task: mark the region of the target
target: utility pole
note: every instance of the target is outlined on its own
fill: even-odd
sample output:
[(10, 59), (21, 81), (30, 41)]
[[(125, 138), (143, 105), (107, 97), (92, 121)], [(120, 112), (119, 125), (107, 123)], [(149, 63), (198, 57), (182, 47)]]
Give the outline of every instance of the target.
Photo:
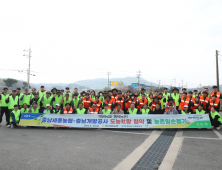
[(108, 89), (110, 89), (110, 87), (109, 84), (110, 86), (109, 80), (109, 76), (110, 72), (108, 72)]
[(138, 82), (138, 92), (139, 94), (140, 84), (140, 77), (142, 72), (139, 70), (140, 71), (136, 73), (139, 73), (137, 74)]
[(182, 80), (182, 84), (181, 88), (183, 88), (183, 78)]
[(30, 82), (30, 65), (31, 51), (31, 44), (29, 50), (23, 50), (24, 52), (28, 52), (28, 54), (24, 54), (23, 56), (28, 56), (29, 60), (28, 74), (28, 88), (29, 90)]
[(157, 88), (160, 88), (160, 81), (162, 80), (158, 80), (159, 87)]
[(218, 92), (219, 90), (219, 74), (218, 61), (218, 54), (219, 56), (218, 52), (220, 51), (216, 50), (216, 72), (217, 82)]

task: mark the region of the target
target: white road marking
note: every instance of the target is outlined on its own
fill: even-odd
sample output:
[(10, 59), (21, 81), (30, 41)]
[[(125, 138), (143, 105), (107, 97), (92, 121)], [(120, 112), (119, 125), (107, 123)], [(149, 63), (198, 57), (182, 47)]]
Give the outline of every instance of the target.
[(116, 170), (129, 170), (133, 168), (133, 167), (144, 154), (149, 148), (156, 140), (160, 135), (158, 134), (152, 134), (139, 146), (129, 155), (113, 169)]
[(222, 140), (222, 139), (218, 138), (211, 138), (199, 137), (195, 137), (183, 136), (183, 138), (197, 139), (201, 139), (214, 140)]
[(218, 136), (219, 139), (222, 139), (222, 136), (217, 130), (213, 129), (214, 133)]

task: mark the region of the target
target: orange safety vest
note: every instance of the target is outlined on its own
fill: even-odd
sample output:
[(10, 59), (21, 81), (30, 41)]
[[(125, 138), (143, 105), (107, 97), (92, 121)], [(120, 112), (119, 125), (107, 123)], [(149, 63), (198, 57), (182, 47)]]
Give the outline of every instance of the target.
[(200, 100), (199, 103), (196, 103), (195, 99), (194, 101), (194, 106), (191, 106), (191, 109), (193, 113), (195, 108), (196, 110), (196, 106), (197, 108), (199, 104), (200, 106), (201, 102)]
[(137, 109), (141, 109), (144, 105), (144, 103), (148, 103), (148, 100), (146, 99), (144, 99), (144, 102), (141, 98), (138, 103)]
[[(169, 110), (169, 107), (170, 103), (168, 101), (167, 105), (167, 109), (166, 107), (165, 112)], [(174, 101), (173, 108), (174, 110), (175, 104), (175, 103)]]
[(96, 103), (96, 108), (99, 109), (100, 109), (100, 107), (102, 103), (99, 99), (99, 102), (97, 104), (96, 100), (94, 100), (95, 105)]
[(70, 110), (68, 112), (66, 108), (65, 107), (63, 114), (72, 114), (73, 113), (73, 109), (70, 108)]
[(188, 96), (184, 102), (184, 99), (182, 95), (180, 105), (179, 106), (179, 110), (184, 110), (184, 106), (186, 105), (189, 106), (190, 99)]
[(134, 98), (132, 102), (131, 97), (126, 104), (125, 102), (125, 109), (131, 108), (130, 107), (131, 103), (132, 103), (136, 104), (137, 100), (137, 99)]
[(108, 106), (108, 110), (109, 108), (111, 111), (112, 107), (111, 109), (112, 106), (112, 102), (113, 104), (112, 100), (109, 100), (109, 103), (106, 99), (105, 101), (105, 104), (109, 105)]
[(90, 114), (98, 114), (99, 109), (96, 108), (94, 112), (93, 108), (90, 109)]
[(219, 99), (218, 101), (217, 98), (215, 102), (213, 102), (212, 98), (210, 101), (210, 104), (208, 108), (210, 109), (208, 110), (210, 110), (212, 106), (218, 107), (219, 103)]
[(112, 94), (111, 96), (111, 99), (113, 103), (115, 103), (115, 99), (117, 97), (118, 99), (118, 95), (117, 94), (115, 98)]
[(205, 100), (203, 96), (200, 96), (200, 100), (202, 105), (203, 105), (203, 106), (206, 111), (207, 107), (206, 106), (209, 101), (209, 97), (206, 97)]
[(90, 104), (91, 102), (91, 98), (88, 99), (88, 100), (84, 97), (82, 98), (84, 103), (84, 107), (85, 109), (89, 109)]
[[(123, 104), (124, 100), (123, 96), (121, 100), (120, 101), (117, 97), (116, 103), (121, 105), (121, 110), (123, 110)], [(117, 106), (115, 106), (115, 109), (117, 109)]]
[[(156, 104), (153, 100), (151, 108), (152, 111), (156, 106)], [(161, 102), (159, 100), (157, 103), (161, 104)]]
[[(221, 93), (219, 92), (216, 93), (217, 99), (221, 99), (220, 98)], [(211, 94), (211, 98), (212, 100), (212, 96), (216, 94), (213, 92)]]

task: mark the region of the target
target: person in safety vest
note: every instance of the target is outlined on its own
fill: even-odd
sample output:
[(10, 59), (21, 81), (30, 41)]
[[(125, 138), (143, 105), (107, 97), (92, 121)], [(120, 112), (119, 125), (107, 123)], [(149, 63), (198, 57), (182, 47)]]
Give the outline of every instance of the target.
[(156, 89), (154, 92), (154, 97), (157, 96), (157, 98), (159, 93)]
[(135, 104), (133, 102), (132, 104), (131, 102), (130, 107), (127, 111), (127, 114), (138, 114), (139, 112), (140, 111), (135, 108)]
[(127, 93), (127, 97), (129, 100), (131, 93), (128, 89)]
[(35, 98), (31, 98), (31, 106), (29, 107), (32, 107), (33, 103), (37, 103), (38, 107), (42, 107), (42, 103), (40, 97), (39, 99), (39, 95), (37, 92), (34, 97)]
[(199, 107), (196, 109), (195, 108), (195, 113), (198, 114), (205, 114), (206, 113), (204, 109), (203, 110), (203, 105), (201, 104), (197, 106)]
[(81, 94), (80, 98), (86, 97), (85, 96), (86, 92), (84, 91), (82, 91)]
[(65, 96), (64, 90), (62, 89), (61, 91), (61, 95), (64, 96)]
[(181, 114), (187, 114), (187, 115), (191, 114), (191, 110), (190, 112), (189, 109), (188, 105), (184, 105), (184, 110), (181, 111)]
[(21, 111), (19, 110), (19, 106), (18, 105), (14, 105), (14, 108), (10, 115), (11, 115), (10, 118), (11, 128), (14, 128), (15, 125), (15, 127), (19, 126), (19, 122), (21, 117)]
[(53, 109), (53, 114), (60, 114), (61, 112), (60, 105), (58, 103), (54, 106), (56, 107)]
[(95, 100), (95, 91), (93, 89), (91, 92), (90, 98), (94, 100)]
[(150, 95), (149, 93), (147, 98), (148, 102), (148, 108), (150, 108), (149, 104), (153, 101), (153, 97), (154, 99), (152, 92)]
[(105, 100), (103, 94), (103, 92), (101, 90), (98, 95), (99, 96), (99, 100), (103, 102)]
[(89, 114), (89, 110), (87, 110), (84, 108), (83, 107), (83, 103), (79, 103), (78, 106), (77, 111), (76, 109), (78, 115), (79, 114)]
[(179, 100), (180, 105), (179, 106), (179, 112), (181, 115), (181, 111), (184, 110), (184, 106), (186, 105), (189, 106), (190, 99), (187, 95), (187, 92), (184, 92), (183, 95)]
[(28, 106), (29, 107), (30, 107), (31, 101), (31, 93), (30, 95), (28, 87), (26, 87), (24, 88), (25, 92), (20, 99), (24, 104), (25, 102)]
[(177, 110), (176, 109), (176, 108), (174, 100), (172, 97), (169, 97), (165, 105), (165, 113), (169, 110), (169, 106), (172, 105), (173, 109)]
[(54, 87), (51, 91), (51, 96), (49, 97), (53, 98), (54, 96), (55, 95), (56, 95), (58, 90)]
[(194, 97), (199, 96), (198, 92), (199, 91), (195, 90), (193, 92), (193, 97), (196, 98)]
[[(177, 110), (175, 108), (175, 103), (173, 104), (174, 103), (170, 103), (168, 109), (164, 114), (169, 115), (175, 115), (179, 114)], [(169, 97), (168, 100), (170, 99)]]
[(222, 123), (222, 119), (221, 115), (217, 112), (214, 106), (213, 107), (212, 105), (211, 110), (209, 114), (210, 119), (212, 127), (210, 128), (217, 128), (215, 129), (220, 130), (220, 126)]
[(148, 95), (144, 92), (147, 91), (143, 88), (141, 88), (141, 92), (140, 92), (138, 97), (141, 99), (142, 98), (142, 94), (144, 94), (146, 96)]
[[(208, 108), (210, 112), (211, 108), (212, 107), (214, 106), (215, 109), (218, 113), (220, 108), (219, 105), (219, 100), (218, 100), (216, 95), (214, 95), (213, 94), (212, 99), (211, 98), (209, 104)], [(209, 113), (209, 112), (208, 111), (208, 113)]]
[[(203, 108), (207, 113), (209, 105), (209, 97), (207, 97), (208, 95), (209, 94), (205, 91), (204, 90), (201, 97), (200, 95), (200, 99), (202, 106), (203, 104)], [(209, 113), (210, 112), (208, 112), (208, 113)]]
[(99, 96), (95, 96), (95, 98), (94, 102), (97, 106), (95, 107), (99, 110), (102, 110), (102, 103), (99, 99)]
[(86, 92), (85, 97), (82, 98), (82, 101), (84, 105), (84, 107), (87, 111), (90, 110), (91, 106), (92, 106), (93, 100), (89, 97), (89, 93), (87, 93)]
[(155, 107), (152, 111), (151, 109), (149, 114), (163, 114), (164, 112), (161, 108), (161, 104), (159, 103), (157, 103), (156, 102)]
[(148, 110), (148, 103), (144, 103), (143, 106), (142, 110), (141, 108), (140, 111), (141, 109), (140, 114), (149, 114), (150, 110), (149, 108)]
[(115, 109), (117, 109), (117, 104), (120, 104), (121, 106), (121, 111), (122, 109), (125, 113), (125, 102), (123, 96), (122, 98), (122, 93), (120, 92), (118, 92), (118, 96), (115, 100), (115, 104), (113, 105), (115, 105)]
[(37, 88), (32, 88), (31, 98), (34, 98), (35, 94), (37, 94), (36, 89)]
[(70, 98), (72, 98), (72, 93), (70, 92), (69, 87), (66, 87), (66, 95), (68, 93)]
[(62, 95), (60, 90), (58, 90), (55, 92), (57, 93), (52, 96), (54, 97), (51, 97), (51, 103), (50, 103), (52, 107), (52, 109), (55, 109), (56, 108), (56, 104), (59, 104), (60, 105), (60, 109), (62, 109), (63, 108), (61, 103), (63, 99), (63, 95)]
[(164, 97), (162, 105), (165, 106), (166, 102), (167, 101), (168, 101), (169, 96), (170, 98), (170, 93), (168, 93), (168, 88), (165, 87), (164, 90), (163, 95), (163, 99)]
[(46, 91), (44, 87), (45, 86), (41, 86), (40, 88), (40, 92), (38, 89), (39, 97), (41, 99), (43, 95), (46, 95)]
[(179, 108), (179, 103), (180, 93), (179, 95), (178, 90), (175, 86), (172, 90), (173, 92), (171, 95), (172, 99), (173, 98), (176, 105), (176, 110), (180, 109)]
[(187, 96), (190, 98), (190, 102), (192, 102), (196, 99), (193, 97), (193, 92), (191, 91), (189, 91)]
[(209, 89), (207, 88), (205, 88), (204, 91), (207, 92), (207, 98), (208, 96), (210, 100), (210, 96)]
[(127, 111), (130, 107), (130, 104), (133, 103), (137, 106), (137, 101), (135, 93), (132, 93), (129, 97), (128, 99), (126, 96), (125, 103), (125, 108)]
[(70, 93), (66, 93), (65, 97), (62, 98), (61, 104), (61, 106), (62, 104), (64, 109), (67, 102), (68, 103), (71, 105), (71, 102), (72, 100), (69, 94)]
[(198, 96), (196, 96), (194, 101), (189, 103), (189, 107), (191, 112), (193, 113), (197, 111), (194, 110), (201, 104), (200, 97)]
[(113, 114), (124, 114), (124, 112), (125, 111), (121, 110), (121, 105), (119, 104), (117, 104), (117, 109), (113, 109), (112, 115)]
[(16, 96), (17, 95), (19, 99), (19, 105), (18, 103), (19, 107), (20, 108), (21, 108), (23, 104), (21, 100), (20, 99), (23, 94), (22, 92), (21, 94), (21, 88), (19, 86), (16, 91), (17, 92)]
[(107, 94), (106, 99), (103, 104), (103, 107), (105, 103), (106, 104), (108, 105), (108, 110), (109, 108), (112, 112), (114, 108), (111, 98), (111, 97), (112, 96), (108, 95)]
[[(38, 106), (37, 102), (34, 102), (30, 108), (29, 108), (28, 112), (31, 113), (42, 113), (42, 111), (40, 111), (40, 106)], [(21, 113), (23, 113), (22, 111)]]
[(21, 113), (29, 113), (29, 109), (26, 103), (25, 102), (20, 110), (21, 110)]
[(105, 103), (104, 108), (101, 112), (100, 110), (100, 114), (111, 114), (112, 111), (109, 109), (107, 103), (106, 105)]
[(180, 95), (181, 95), (182, 98), (184, 92), (187, 92), (187, 89), (186, 88), (182, 88), (182, 91)]
[(217, 100), (220, 100), (221, 102), (222, 97), (221, 93), (218, 91), (218, 87), (215, 85), (211, 88), (213, 88), (213, 90), (210, 95), (211, 95), (211, 99), (213, 95), (216, 95)]
[(158, 97), (161, 104), (161, 109), (163, 110), (165, 106), (164, 104), (164, 100), (163, 95), (162, 93), (159, 93)]
[(114, 103), (115, 103), (115, 99), (118, 98), (117, 91), (118, 91), (115, 87), (113, 90), (112, 88), (112, 93), (111, 98), (113, 102)]
[(149, 105), (151, 108), (152, 111), (155, 107), (157, 103), (159, 103), (161, 107), (161, 102), (159, 100), (158, 96), (155, 96), (153, 100), (151, 100), (153, 101), (149, 103)]
[(66, 103), (65, 106), (65, 108), (59, 113), (62, 114), (76, 114), (76, 109), (72, 109), (70, 103)]
[(79, 98), (77, 92), (76, 94), (75, 92), (73, 97), (75, 98), (72, 98), (71, 103), (72, 108), (73, 108), (77, 109), (79, 106), (80, 100), (82, 99)]
[(46, 114), (53, 113), (53, 112), (51, 108), (50, 104), (46, 104), (46, 109), (42, 112)]
[(145, 102), (148, 106), (148, 99), (144, 98), (146, 97), (145, 94), (142, 94), (142, 98), (138, 100), (138, 101), (135, 106), (136, 106), (136, 108), (140, 111), (138, 112), (142, 112), (142, 110), (144, 106)]
[[(41, 107), (42, 110), (46, 109), (46, 105), (49, 104), (50, 106), (51, 102), (52, 98), (50, 96), (50, 92), (46, 92), (46, 97), (44, 93), (43, 95), (40, 102), (42, 102), (42, 109)], [(52, 106), (49, 107), (51, 107), (52, 110)]]
[(111, 97), (112, 95), (112, 90), (109, 90), (108, 93)]
[[(80, 93), (78, 93), (78, 88), (74, 88), (73, 99), (75, 94), (76, 94), (79, 99), (80, 97)], [(77, 105), (77, 107), (78, 107), (78, 106)]]
[(96, 104), (94, 103), (93, 102), (92, 107), (90, 110), (90, 114), (99, 114), (99, 109), (96, 108)]
[(19, 99), (17, 95), (16, 94), (16, 90), (12, 90), (12, 95), (5, 99), (5, 101), (8, 105), (8, 115), (10, 116), (11, 113), (14, 109), (14, 105), (18, 105), (19, 101)]

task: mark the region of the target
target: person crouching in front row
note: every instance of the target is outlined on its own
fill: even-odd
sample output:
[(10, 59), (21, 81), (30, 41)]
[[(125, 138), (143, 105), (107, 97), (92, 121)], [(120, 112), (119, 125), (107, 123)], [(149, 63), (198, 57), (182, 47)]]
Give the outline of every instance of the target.
[(212, 127), (210, 128), (217, 128), (215, 129), (220, 130), (220, 125), (222, 125), (222, 119), (221, 115), (217, 112), (214, 106), (213, 107), (212, 105), (211, 110), (209, 114), (210, 119)]
[(19, 122), (21, 117), (21, 112), (18, 108), (20, 107), (18, 105), (14, 105), (14, 109), (11, 113), (10, 120), (11, 124), (11, 128), (14, 128), (15, 125), (15, 127), (19, 126)]

